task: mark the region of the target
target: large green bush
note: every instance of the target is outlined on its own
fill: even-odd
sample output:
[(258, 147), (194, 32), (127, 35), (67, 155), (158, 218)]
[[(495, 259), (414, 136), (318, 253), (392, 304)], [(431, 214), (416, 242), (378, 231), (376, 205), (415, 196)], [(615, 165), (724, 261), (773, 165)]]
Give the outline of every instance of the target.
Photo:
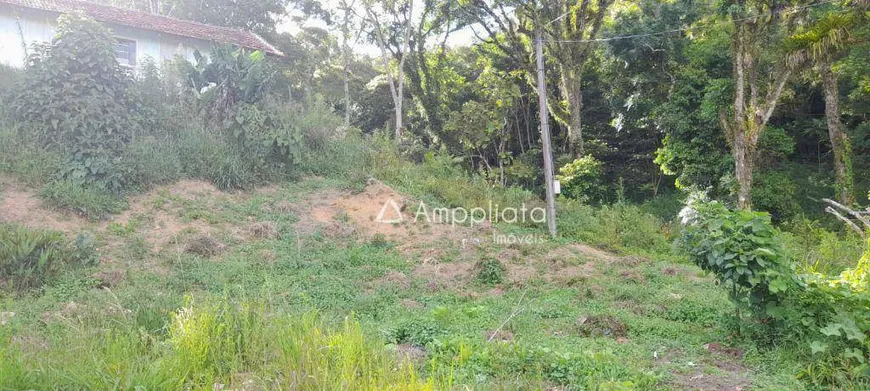
[(60, 176), (80, 184), (97, 184), (117, 191), (125, 184), (122, 175), (115, 170), (121, 154), (133, 131), (141, 127), (146, 118), (142, 106), (132, 90), (132, 76), (116, 61), (114, 49), (115, 39), (106, 28), (82, 13), (63, 14), (58, 20), (57, 33), (50, 43), (35, 46), (25, 69), (23, 79), (19, 84), (12, 105), (13, 116), (29, 131), (34, 132), (42, 142), (64, 153), (67, 161)]
[(560, 168), (557, 177), (561, 182), (561, 193), (565, 196), (570, 198), (586, 200), (600, 196), (602, 189), (601, 180), (603, 173), (602, 163), (590, 155), (576, 159)]
[(735, 304), (739, 319), (741, 307), (749, 307), (757, 316), (765, 317), (770, 306), (778, 304), (783, 294), (797, 285), (792, 261), (787, 257), (776, 229), (772, 226), (769, 214), (742, 210), (731, 211), (720, 203), (694, 200), (681, 212), (684, 228), (678, 243), (699, 267), (714, 274), (717, 280), (728, 289), (730, 297)]
[(753, 207), (770, 213), (773, 221), (778, 224), (791, 219), (800, 213), (800, 205), (797, 201), (797, 187), (795, 183), (786, 173), (778, 171), (769, 171), (756, 174), (752, 191)]

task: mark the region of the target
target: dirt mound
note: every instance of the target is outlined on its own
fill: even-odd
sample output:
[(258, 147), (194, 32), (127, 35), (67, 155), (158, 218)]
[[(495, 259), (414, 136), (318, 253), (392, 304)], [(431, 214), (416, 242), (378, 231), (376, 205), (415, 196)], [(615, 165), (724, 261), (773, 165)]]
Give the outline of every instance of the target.
[(184, 252), (197, 255), (208, 258), (219, 254), (226, 249), (226, 245), (218, 241), (214, 238), (208, 235), (197, 235), (187, 240), (184, 247)]
[(576, 323), (580, 334), (585, 337), (600, 337), (623, 338), (627, 337), (627, 327), (620, 319), (610, 315), (594, 316), (588, 316), (584, 315), (577, 319)]

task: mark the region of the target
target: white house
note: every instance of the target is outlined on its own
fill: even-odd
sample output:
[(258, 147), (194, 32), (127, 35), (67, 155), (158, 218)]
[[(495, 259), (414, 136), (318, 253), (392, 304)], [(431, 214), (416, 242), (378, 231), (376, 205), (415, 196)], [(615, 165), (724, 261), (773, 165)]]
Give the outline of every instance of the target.
[(0, 0), (0, 63), (16, 67), (23, 67), (32, 43), (50, 41), (55, 34), (57, 19), (60, 14), (81, 11), (101, 22), (113, 32), (118, 42), (116, 49), (117, 58), (120, 63), (134, 67), (148, 57), (160, 62), (181, 56), (193, 62), (193, 52), (198, 50), (205, 55), (209, 53), (215, 43), (224, 43), (282, 56), (280, 51), (256, 34), (246, 31), (210, 25), (134, 10), (120, 8), (78, 0)]

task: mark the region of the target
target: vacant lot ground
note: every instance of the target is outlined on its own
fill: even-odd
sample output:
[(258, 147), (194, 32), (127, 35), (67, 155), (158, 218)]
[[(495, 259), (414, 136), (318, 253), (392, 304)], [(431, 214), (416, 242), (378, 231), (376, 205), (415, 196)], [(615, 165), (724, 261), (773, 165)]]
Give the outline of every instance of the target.
[[(222, 193), (206, 182), (183, 181), (131, 198), (129, 210), (107, 222), (90, 222), (71, 214), (46, 209), (30, 189), (4, 179), (0, 192), (0, 221), (62, 231), (72, 238), (83, 232), (95, 237), (101, 260), (97, 267), (65, 275), (39, 293), (5, 297), (0, 303), (4, 333), (11, 333), (11, 346), (30, 367), (21, 376), (44, 377), (75, 388), (95, 384), (123, 388), (133, 385), (132, 368), (110, 368), (93, 345), (70, 337), (84, 333), (107, 336), (117, 327), (129, 327), (159, 346), (178, 310), (190, 302), (261, 300), (272, 314), (300, 314), (316, 311), (327, 323), (338, 324), (348, 316), (359, 322), (365, 334), (385, 343), (384, 348), (402, 362), (411, 362), (421, 377), (451, 368), (446, 388), (645, 388), (727, 390), (800, 388), (786, 364), (771, 365), (777, 353), (734, 346), (725, 327), (731, 306), (724, 293), (694, 266), (635, 256), (614, 254), (579, 243), (541, 240), (532, 243), (498, 244), (492, 238), (503, 231), (501, 226), (462, 227), (413, 221), (414, 199), (372, 179), (362, 191), (350, 191), (329, 180), (315, 178), (243, 193)], [(237, 372), (215, 381), (214, 389), (247, 389), (292, 388), (266, 366), (232, 369)], [(376, 217), (389, 199), (402, 209), (403, 222), (381, 223)], [(509, 227), (512, 234), (541, 234), (537, 230)], [(154, 358), (142, 357), (135, 366), (148, 367)], [(575, 361), (592, 362), (584, 367), (574, 366)]]

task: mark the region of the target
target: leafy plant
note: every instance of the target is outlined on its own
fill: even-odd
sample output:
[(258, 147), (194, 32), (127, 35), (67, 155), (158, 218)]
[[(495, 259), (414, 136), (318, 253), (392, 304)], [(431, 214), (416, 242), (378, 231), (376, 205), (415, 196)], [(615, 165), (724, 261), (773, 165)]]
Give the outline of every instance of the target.
[(97, 183), (114, 191), (124, 186), (124, 177), (114, 169), (119, 162), (119, 157), (133, 132), (142, 126), (147, 117), (141, 104), (131, 89), (132, 79), (128, 72), (116, 61), (114, 49), (115, 41), (110, 31), (83, 13), (63, 14), (58, 20), (57, 33), (50, 43), (35, 46), (26, 66), (23, 79), (12, 102), (13, 116), (35, 131), (41, 141), (65, 153), (67, 162), (59, 176), (80, 185)]
[(505, 266), (497, 259), (481, 259), (475, 266), (477, 280), (485, 284), (494, 285), (504, 281), (506, 270)]
[(712, 272), (718, 281), (728, 288), (730, 297), (736, 307), (737, 318), (740, 318), (740, 309), (747, 306), (757, 316), (764, 317), (769, 306), (777, 304), (785, 293), (796, 286), (797, 282), (791, 260), (786, 257), (777, 232), (773, 227), (768, 214), (744, 210), (732, 211), (720, 203), (693, 200), (681, 213), (685, 225), (678, 243), (688, 254), (692, 261), (704, 270)]
[(273, 80), (273, 73), (265, 60), (265, 54), (260, 51), (250, 52), (244, 49), (236, 49), (229, 45), (217, 45), (206, 59), (198, 50), (194, 53), (196, 65), (186, 64), (187, 70), (186, 80), (194, 92), (198, 93), (202, 112), (215, 128), (230, 126), (235, 119), (237, 108), (244, 104), (254, 104), (263, 100), (267, 95)]
[[(46, 280), (54, 275), (64, 263), (79, 259), (74, 246), (68, 244), (62, 233), (54, 231), (47, 231), (31, 230), (23, 227), (3, 224), (0, 228), (0, 282), (7, 286), (11, 286), (18, 290), (42, 286)], [(84, 257), (90, 257), (90, 254), (83, 253)], [(86, 245), (82, 244), (83, 250)]]
[(600, 195), (601, 187), (601, 178), (603, 174), (602, 163), (591, 155), (586, 155), (571, 162), (561, 167), (557, 179), (561, 182), (562, 194), (570, 198), (586, 200)]
[(809, 351), (812, 357), (812, 362), (804, 371), (802, 375), (818, 385), (843, 384), (870, 381), (870, 293), (867, 286), (870, 281), (870, 251), (866, 251), (855, 267), (844, 271), (836, 277), (828, 277), (822, 274), (810, 274), (805, 276), (807, 288), (793, 295), (791, 303), (794, 309), (786, 320), (791, 327), (802, 331), (804, 350)]
[(392, 335), (392, 340), (396, 343), (400, 344), (407, 343), (413, 344), (419, 346), (424, 346), (434, 341), (436, 336), (441, 335), (441, 329), (431, 322), (421, 319), (411, 319), (400, 324)]

